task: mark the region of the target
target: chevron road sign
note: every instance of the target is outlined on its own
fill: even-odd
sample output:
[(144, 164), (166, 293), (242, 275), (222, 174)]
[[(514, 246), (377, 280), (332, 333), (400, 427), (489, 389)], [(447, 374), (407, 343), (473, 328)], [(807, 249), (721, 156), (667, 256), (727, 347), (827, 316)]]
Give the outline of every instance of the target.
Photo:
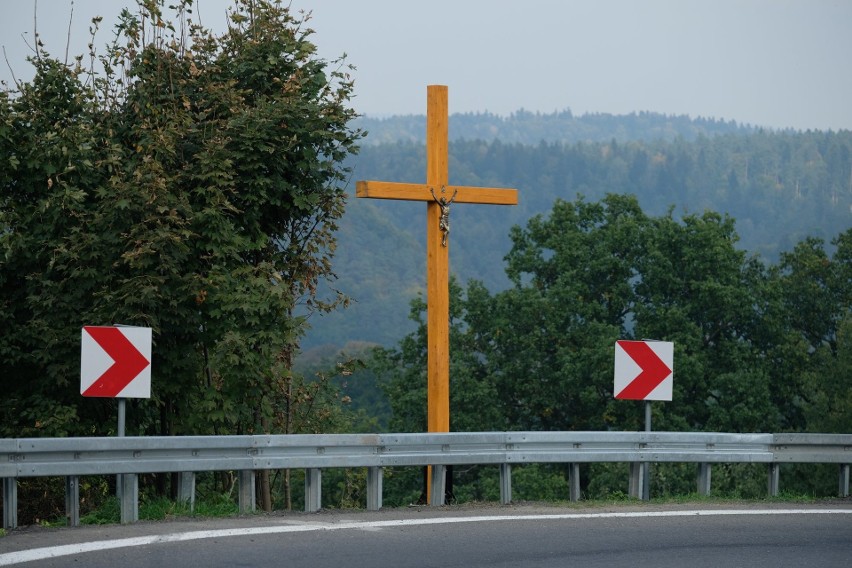
[(136, 327), (88, 326), (82, 328), (81, 351), (81, 395), (88, 397), (129, 398), (150, 398), (151, 374), (152, 330), (148, 328)]
[(671, 401), (673, 384), (673, 356), (674, 344), (670, 342), (654, 341), (632, 341), (622, 340), (615, 343), (615, 364), (614, 391), (616, 399)]

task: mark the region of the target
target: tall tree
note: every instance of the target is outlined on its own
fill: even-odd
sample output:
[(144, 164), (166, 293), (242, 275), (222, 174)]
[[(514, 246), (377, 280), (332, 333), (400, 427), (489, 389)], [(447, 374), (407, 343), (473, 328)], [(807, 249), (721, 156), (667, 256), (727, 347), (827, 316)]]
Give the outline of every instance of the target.
[(84, 433), (104, 433), (104, 404), (80, 400), (75, 383), (79, 367), (79, 337), (81, 325), (121, 323), (150, 326), (154, 329), (153, 404), (140, 404), (134, 419), (139, 430), (166, 433), (250, 432), (269, 427), (282, 410), (282, 387), (310, 311), (333, 309), (343, 297), (322, 298), (318, 284), (335, 279), (331, 264), (336, 224), (343, 211), (348, 171), (340, 162), (357, 148), (361, 133), (347, 126), (355, 113), (347, 106), (353, 87), (344, 62), (318, 59), (306, 20), (275, 1), (237, 0), (226, 32), (218, 37), (192, 21), (192, 1), (179, 1), (173, 22), (164, 13), (164, 0), (143, 0), (137, 14), (122, 12), (115, 41), (100, 59), (105, 73), (59, 63), (39, 48), (34, 57), (36, 79), (3, 96), (0, 112), (0, 185), (0, 285), (3, 289), (0, 320), (7, 327), (0, 344), (0, 376), (4, 435)]
[[(513, 428), (541, 430), (640, 429), (643, 420), (640, 406), (612, 398), (612, 349), (617, 339), (656, 339), (676, 342), (675, 398), (657, 422), (659, 429), (765, 431), (802, 424), (780, 410), (779, 386), (770, 384), (777, 375), (767, 361), (781, 353), (769, 351), (779, 332), (769, 329), (783, 310), (765, 266), (735, 247), (737, 239), (733, 219), (712, 212), (675, 219), (672, 212), (656, 217), (645, 215), (634, 196), (609, 194), (598, 202), (557, 200), (549, 216), (534, 216), (525, 227), (512, 228), (513, 247), (506, 258), (508, 275), (514, 287), (492, 295), (479, 282), (469, 284), (466, 297), (459, 292), (455, 298), (457, 318), (452, 353), (455, 373), (490, 385), (464, 391), (492, 393), (476, 405), (498, 413), (487, 422)], [(412, 335), (394, 357), (398, 369), (418, 369)], [(412, 384), (393, 371), (390, 385)], [(473, 429), (476, 416), (459, 419)], [(788, 394), (799, 396), (798, 383), (789, 387)], [(394, 406), (402, 400), (390, 397)]]
[(802, 421), (810, 431), (831, 432), (848, 432), (852, 427), (852, 383), (849, 379), (850, 362), (852, 362), (852, 228), (834, 238), (832, 242), (835, 251), (831, 255), (822, 240), (814, 238), (803, 239), (791, 252), (783, 254), (778, 268), (777, 281), (785, 317), (782, 321), (790, 344), (798, 345), (798, 358), (787, 362), (790, 372), (797, 374), (800, 387), (797, 394), (804, 401)]

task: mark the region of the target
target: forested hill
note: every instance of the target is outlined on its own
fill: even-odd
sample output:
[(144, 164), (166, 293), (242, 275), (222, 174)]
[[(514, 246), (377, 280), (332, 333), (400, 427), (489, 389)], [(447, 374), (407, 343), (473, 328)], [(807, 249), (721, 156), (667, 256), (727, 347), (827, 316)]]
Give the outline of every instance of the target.
[[(666, 115), (648, 112), (632, 113), (628, 115), (615, 115), (604, 113), (587, 114), (576, 116), (569, 110), (546, 114), (520, 110), (507, 117), (486, 113), (468, 113), (451, 115), (449, 122), (449, 136), (451, 140), (479, 140), (536, 145), (542, 142), (574, 143), (579, 142), (624, 142), (636, 140), (673, 140), (680, 138), (691, 141), (701, 136), (712, 136), (724, 134), (747, 134), (755, 132), (755, 127), (722, 120), (699, 118), (693, 119), (685, 115)], [(369, 133), (363, 144), (370, 145), (400, 142), (423, 142), (425, 138), (425, 115), (407, 115), (384, 118), (360, 117), (353, 124)]]
[[(646, 213), (660, 215), (671, 209), (675, 217), (711, 209), (734, 217), (741, 247), (772, 261), (807, 236), (819, 236), (827, 242), (852, 225), (852, 132), (776, 132), (711, 121), (693, 121), (697, 136), (679, 135), (669, 139), (635, 130), (644, 116), (659, 133), (659, 117), (640, 115), (607, 118), (608, 130), (598, 132), (599, 142), (523, 142), (537, 139), (547, 130), (545, 116), (533, 115), (527, 120), (502, 121), (504, 127), (526, 124), (530, 129), (505, 138), (478, 140), (458, 132), (487, 131), (496, 119), (491, 115), (454, 115), (450, 120), (450, 180), (452, 184), (518, 188), (520, 204), (516, 207), (456, 204), (451, 207), (451, 272), (463, 283), (475, 277), (494, 291), (507, 287), (503, 258), (510, 250), (509, 228), (525, 224), (533, 215), (549, 213), (556, 199), (572, 200), (579, 194), (596, 201), (608, 193), (635, 194)], [(425, 206), (421, 203), (351, 199), (338, 236), (339, 247), (335, 262), (338, 288), (356, 300), (346, 311), (311, 320), (313, 328), (303, 343), (304, 349), (326, 344), (341, 346), (352, 340), (392, 345), (414, 326), (408, 319), (409, 301), (425, 288)], [(417, 139), (364, 145), (353, 162), (352, 193), (355, 179), (420, 182), (425, 180), (425, 148)], [(419, 122), (421, 132), (426, 127), (422, 116), (393, 120)], [(367, 121), (361, 126), (376, 131)]]

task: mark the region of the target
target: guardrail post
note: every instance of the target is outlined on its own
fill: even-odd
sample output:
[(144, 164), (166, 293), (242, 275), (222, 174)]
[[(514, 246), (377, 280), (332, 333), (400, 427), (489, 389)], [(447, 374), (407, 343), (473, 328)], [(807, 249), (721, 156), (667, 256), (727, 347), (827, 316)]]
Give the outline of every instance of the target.
[(118, 474), (121, 481), (120, 514), (120, 520), (121, 524), (126, 524), (138, 522), (138, 474)]
[(305, 512), (318, 512), (321, 508), (321, 485), (322, 471), (319, 469), (311, 468), (305, 470)]
[(383, 467), (367, 467), (367, 510), (374, 511), (379, 511), (382, 507), (383, 479)]
[(179, 472), (178, 479), (178, 501), (187, 503), (189, 507), (190, 513), (194, 512), (196, 474), (193, 472)]
[(571, 463), (569, 466), (569, 495), (570, 501), (575, 502), (581, 500), (580, 481), (580, 463)]
[(699, 495), (706, 496), (710, 494), (711, 490), (712, 464), (708, 463), (699, 463), (697, 483), (697, 491)]
[(432, 472), (430, 502), (430, 506), (443, 506), (444, 502), (446, 487), (446, 466), (442, 465), (432, 465)]
[(256, 493), (255, 486), (255, 472), (252, 470), (241, 470), (238, 474), (239, 491), (238, 492), (238, 508), (239, 514), (246, 514), (255, 512), (255, 507), (256, 501), (255, 497)]
[(66, 525), (75, 527), (80, 525), (79, 506), (79, 476), (65, 476), (65, 497)]
[(780, 481), (780, 464), (776, 463), (770, 463), (768, 466), (768, 492), (770, 497), (776, 497), (779, 495)]
[(848, 497), (850, 494), (850, 464), (840, 464), (839, 485), (839, 497)]
[(500, 476), (500, 494), (501, 504), (506, 505), (510, 504), (512, 500), (511, 464), (505, 463), (501, 463), (499, 472)]
[(2, 478), (3, 502), (3, 529), (11, 529), (17, 527), (17, 511), (18, 507), (17, 500), (17, 478)]
[(629, 462), (629, 481), (628, 494), (630, 498), (640, 499), (642, 498), (643, 478), (643, 468), (644, 464), (640, 462)]

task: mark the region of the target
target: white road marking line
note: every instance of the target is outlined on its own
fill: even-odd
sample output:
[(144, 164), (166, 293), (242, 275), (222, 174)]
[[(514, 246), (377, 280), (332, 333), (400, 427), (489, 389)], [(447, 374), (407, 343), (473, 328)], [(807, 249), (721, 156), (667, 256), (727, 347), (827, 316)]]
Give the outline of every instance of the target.
[(714, 510), (653, 511), (641, 512), (578, 513), (527, 515), (499, 515), (464, 517), (434, 517), (418, 519), (404, 519), (377, 521), (341, 521), (334, 523), (317, 523), (293, 524), (174, 533), (46, 547), (0, 554), (0, 567), (33, 561), (107, 550), (165, 543), (228, 537), (352, 529), (367, 530), (411, 526), (502, 521), (540, 521), (620, 518), (755, 515), (839, 514), (852, 514), (852, 509), (784, 509), (728, 510)]

